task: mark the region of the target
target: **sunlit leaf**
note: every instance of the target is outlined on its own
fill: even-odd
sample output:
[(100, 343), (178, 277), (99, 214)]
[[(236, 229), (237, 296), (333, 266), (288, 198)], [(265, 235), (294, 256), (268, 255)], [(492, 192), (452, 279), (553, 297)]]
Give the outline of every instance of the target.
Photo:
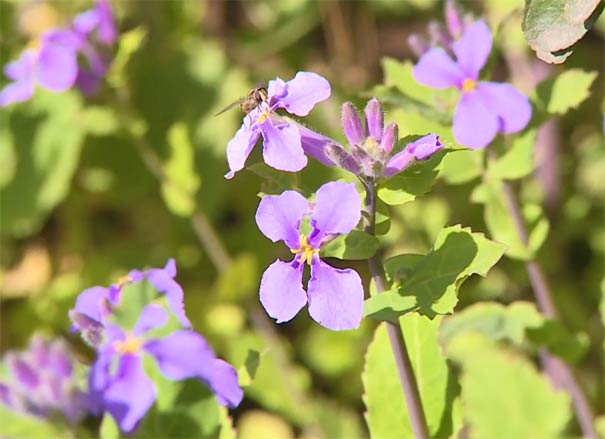
[[(431, 437), (449, 437), (453, 432), (452, 409), (454, 399), (458, 391), (458, 386), (454, 377), (448, 367), (437, 340), (437, 329), (441, 321), (441, 315), (432, 320), (417, 314), (408, 314), (400, 319), (403, 334), (417, 382)], [(368, 348), (362, 380), (364, 385), (363, 401), (366, 407), (365, 418), (372, 438), (407, 438), (413, 436), (401, 385), (384, 323), (381, 323), (376, 330), (374, 337)]]
[(334, 257), (345, 260), (368, 259), (374, 255), (379, 246), (378, 240), (373, 236), (361, 230), (354, 230), (348, 234), (339, 236), (321, 248), (320, 256), (325, 257)]
[(570, 400), (567, 394), (561, 390), (556, 391), (546, 377), (535, 370), (534, 365), (513, 351), (501, 347), (483, 335), (472, 331), (463, 333), (453, 338), (446, 346), (446, 355), (462, 366), (461, 387), (462, 402), (465, 408), (465, 417), (470, 429), (470, 437), (502, 439), (527, 437), (547, 439), (560, 436), (570, 417)]
[[(488, 240), (483, 234), (475, 233), (458, 225), (443, 229), (439, 235), (432, 250), (424, 257), (413, 257), (414, 265), (410, 267), (410, 258), (403, 254), (403, 270), (408, 272), (398, 285), (394, 285), (392, 289), (367, 299), (364, 310), (366, 316), (382, 320), (392, 320), (401, 315), (414, 311), (432, 318), (436, 315), (451, 313), (458, 301), (457, 292), (463, 281), (472, 274), (486, 275), (489, 270), (503, 255), (506, 247), (502, 244)], [(392, 261), (390, 272), (397, 272), (396, 266), (397, 262)]]

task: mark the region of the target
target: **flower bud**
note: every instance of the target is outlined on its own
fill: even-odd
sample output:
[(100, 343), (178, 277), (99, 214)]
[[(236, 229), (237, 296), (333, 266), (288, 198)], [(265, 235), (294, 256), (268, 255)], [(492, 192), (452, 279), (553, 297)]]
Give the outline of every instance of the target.
[(382, 138), (380, 142), (380, 147), (384, 154), (386, 156), (391, 153), (398, 139), (398, 126), (394, 123), (390, 123), (385, 129)]
[(335, 143), (331, 143), (325, 146), (325, 154), (329, 159), (340, 167), (354, 174), (359, 175), (361, 170), (360, 166), (357, 163), (353, 157), (348, 153), (347, 153), (343, 147)]
[(384, 124), (383, 110), (381, 104), (379, 100), (374, 98), (367, 103), (365, 110), (365, 121), (366, 125), (367, 135), (372, 137), (378, 142), (380, 142), (383, 134)]
[(427, 27), (429, 34), (431, 38), (431, 45), (435, 46), (439, 45), (443, 47), (450, 47), (452, 39), (444, 29), (440, 23), (434, 21), (430, 21)]
[(351, 145), (360, 144), (365, 140), (364, 132), (361, 121), (355, 109), (351, 103), (345, 103), (342, 107), (342, 116), (341, 114), (343, 129), (348, 141)]
[(447, 0), (445, 4), (445, 19), (447, 27), (449, 33), (454, 39), (458, 39), (462, 34), (464, 30), (464, 26), (461, 14), (456, 4), (455, 0)]
[(435, 134), (430, 134), (416, 140), (405, 148), (418, 160), (422, 160), (429, 157), (443, 148), (443, 144), (439, 141), (439, 136)]
[(408, 45), (414, 54), (418, 57), (420, 57), (430, 49), (429, 44), (422, 38), (416, 34), (411, 34), (407, 40)]
[(406, 148), (390, 158), (386, 164), (382, 173), (384, 177), (390, 177), (402, 171), (410, 165), (414, 161), (414, 156)]

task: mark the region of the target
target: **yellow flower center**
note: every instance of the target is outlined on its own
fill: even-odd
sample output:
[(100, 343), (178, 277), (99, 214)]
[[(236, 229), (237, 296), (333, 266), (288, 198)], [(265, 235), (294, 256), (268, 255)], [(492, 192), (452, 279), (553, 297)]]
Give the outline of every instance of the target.
[(313, 258), (313, 256), (319, 252), (319, 250), (314, 248), (309, 244), (305, 235), (300, 235), (299, 242), (299, 249), (291, 249), (291, 252), (296, 255), (298, 255), (298, 262), (302, 263), (302, 264), (306, 263), (311, 265)]
[(367, 152), (371, 155), (375, 155), (375, 154), (378, 150), (379, 146), (378, 142), (371, 136), (369, 136), (365, 141), (364, 145), (365, 147), (366, 152)]
[(270, 114), (268, 106), (265, 106), (260, 115), (258, 116), (257, 121), (258, 123), (262, 123), (266, 121), (268, 118)]
[(470, 92), (477, 88), (477, 82), (472, 79), (468, 78), (463, 81), (462, 86), (462, 91), (465, 92)]
[(132, 282), (132, 280), (128, 275), (124, 275), (118, 279), (117, 284), (120, 288), (121, 287)]
[(131, 334), (127, 334), (124, 340), (115, 341), (114, 346), (116, 350), (119, 354), (135, 354), (139, 353), (143, 345), (143, 341), (142, 339)]

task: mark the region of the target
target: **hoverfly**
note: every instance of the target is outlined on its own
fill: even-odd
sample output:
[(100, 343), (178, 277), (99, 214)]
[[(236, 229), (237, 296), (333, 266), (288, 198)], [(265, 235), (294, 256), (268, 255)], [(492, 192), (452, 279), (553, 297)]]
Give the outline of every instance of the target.
[(256, 108), (263, 102), (266, 101), (268, 96), (266, 88), (263, 86), (258, 86), (253, 89), (249, 91), (247, 95), (231, 103), (214, 115), (217, 116), (229, 110), (235, 106), (240, 105), (242, 112), (246, 115)]

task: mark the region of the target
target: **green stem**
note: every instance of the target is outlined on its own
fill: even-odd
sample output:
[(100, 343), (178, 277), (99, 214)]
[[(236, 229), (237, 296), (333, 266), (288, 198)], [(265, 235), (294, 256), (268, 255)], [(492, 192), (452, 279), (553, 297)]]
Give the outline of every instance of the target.
[[(416, 380), (399, 321), (394, 322), (385, 321), (386, 328), (403, 392), (414, 437), (420, 439), (428, 438), (429, 434), (425, 416)], [(367, 215), (365, 217), (365, 231), (375, 236), (376, 201), (376, 186), (373, 180), (369, 178), (362, 182), (366, 190), (365, 207)], [(378, 293), (388, 290), (388, 286), (381, 258), (378, 253), (368, 260), (370, 271)]]

